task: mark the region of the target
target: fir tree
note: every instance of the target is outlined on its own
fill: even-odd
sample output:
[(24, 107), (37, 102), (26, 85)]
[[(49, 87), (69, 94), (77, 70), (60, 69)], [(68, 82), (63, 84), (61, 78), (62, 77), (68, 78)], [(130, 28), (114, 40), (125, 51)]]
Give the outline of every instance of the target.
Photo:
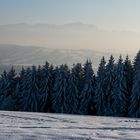
[(13, 98), (15, 104), (14, 105), (14, 111), (20, 111), (20, 107), (19, 104), (20, 106), (19, 101), (20, 87), (19, 80), (18, 78), (17, 82), (14, 95)]
[(22, 105), (20, 106), (22, 106), (21, 110), (26, 111), (36, 112), (38, 111), (38, 107), (37, 96), (38, 92), (37, 77), (37, 71), (35, 66), (32, 66), (32, 70), (31, 71), (29, 67), (26, 71), (26, 74), (23, 81), (23, 87), (24, 85), (22, 92), (22, 96), (21, 101), (20, 101)]
[(77, 85), (78, 95), (78, 112), (81, 112), (79, 111), (80, 107), (81, 98), (80, 98), (82, 90), (83, 90), (83, 81), (84, 83), (83, 78), (83, 73), (84, 71), (82, 66), (81, 63), (76, 63), (78, 64), (74, 65), (75, 73), (75, 75), (78, 81)]
[[(26, 82), (25, 78), (26, 74), (26, 70), (22, 67), (22, 69), (19, 74), (19, 78), (18, 89), (17, 88), (18, 94), (18, 98), (17, 96), (18, 100), (18, 104), (17, 102), (18, 106), (18, 110), (22, 111), (23, 105), (24, 107), (23, 99), (24, 97), (23, 92), (25, 85), (23, 84), (26, 84), (25, 80)], [(28, 69), (30, 70), (29, 67)]]
[(140, 117), (140, 51), (139, 51), (136, 56), (134, 62), (134, 70), (133, 83), (132, 92), (130, 106), (130, 110), (129, 115), (133, 117)]
[(120, 55), (116, 68), (116, 79), (114, 83), (113, 96), (112, 98), (113, 102), (112, 109), (113, 107), (113, 112), (115, 116), (123, 116), (126, 111), (126, 101), (127, 103), (126, 95), (123, 91), (123, 81), (124, 83), (123, 79), (124, 75), (123, 70), (123, 60), (121, 55)]
[(79, 113), (78, 112), (78, 99), (79, 89), (78, 88), (79, 84), (78, 77), (76, 75), (76, 70), (74, 65), (73, 67), (69, 78), (68, 93), (68, 107), (69, 105), (68, 109), (68, 113), (75, 114)]
[(47, 112), (49, 107), (49, 99), (48, 99), (50, 92), (50, 80), (51, 76), (49, 63), (47, 62), (46, 62), (42, 69), (43, 70), (38, 69), (38, 81), (39, 89), (38, 100), (41, 111)]
[(7, 83), (6, 92), (6, 96), (11, 95), (13, 95), (16, 87), (16, 76), (17, 76), (14, 68), (12, 67), (10, 71), (8, 72), (7, 77)]
[(37, 98), (38, 106), (38, 110), (39, 112), (43, 112), (45, 107), (46, 101), (47, 103), (47, 98), (48, 92), (47, 91), (49, 90), (46, 90), (46, 86), (47, 87), (45, 82), (47, 81), (43, 80), (46, 78), (44, 73), (45, 73), (43, 69), (42, 71), (42, 68), (39, 64), (37, 71), (36, 78), (36, 82), (38, 87)]
[(104, 56), (101, 60), (100, 65), (99, 63), (99, 67), (97, 73), (97, 78), (95, 92), (95, 99), (96, 105), (97, 115), (101, 115), (101, 116), (105, 114), (105, 109), (106, 111), (105, 107), (107, 107), (104, 105), (108, 104), (106, 102), (106, 80), (105, 82), (106, 74), (106, 68), (105, 64), (106, 64)]
[(16, 77), (17, 76), (15, 71), (13, 67), (12, 67), (10, 71), (9, 71), (7, 74), (5, 70), (2, 76), (2, 80), (3, 78), (2, 82), (2, 86), (1, 93), (2, 91), (1, 102), (2, 100), (1, 105), (1, 109), (8, 110), (15, 110), (16, 99), (14, 98), (16, 98), (15, 94), (16, 84), (17, 84)]
[(48, 99), (48, 103), (47, 108), (48, 112), (53, 112), (53, 108), (52, 105), (53, 107), (52, 100), (52, 96), (54, 84), (55, 78), (55, 69), (53, 65), (50, 65), (49, 71), (50, 69), (50, 73), (49, 84), (48, 82), (49, 86), (49, 90)]
[(7, 84), (8, 79), (7, 81), (8, 77), (7, 79), (7, 72), (5, 71), (1, 74), (0, 81), (0, 109), (4, 109), (2, 105), (2, 103), (5, 98), (5, 88)]
[(113, 102), (112, 98), (113, 94), (113, 91), (115, 79), (115, 70), (114, 57), (111, 55), (108, 63), (106, 67), (106, 79), (105, 77), (106, 87), (105, 85), (106, 89), (106, 96), (105, 101), (106, 99), (105, 104), (106, 102), (105, 107), (105, 114), (103, 115), (113, 115), (113, 110), (112, 106)]
[(67, 95), (68, 91), (68, 82), (69, 70), (67, 65), (61, 65), (60, 68), (57, 68), (56, 77), (54, 85), (54, 91), (52, 97), (53, 108), (56, 113), (67, 113), (68, 109), (68, 103), (67, 99), (68, 93)]
[(124, 116), (128, 116), (130, 103), (130, 98), (132, 94), (132, 90), (133, 80), (133, 68), (130, 60), (129, 59), (128, 55), (127, 54), (124, 64), (123, 71), (122, 90), (124, 93), (126, 97), (126, 109), (124, 113)]
[(95, 106), (94, 102), (95, 90), (95, 77), (92, 67), (92, 63), (87, 60), (84, 66), (84, 84), (83, 89), (80, 96), (81, 100), (80, 105), (80, 114), (95, 114)]

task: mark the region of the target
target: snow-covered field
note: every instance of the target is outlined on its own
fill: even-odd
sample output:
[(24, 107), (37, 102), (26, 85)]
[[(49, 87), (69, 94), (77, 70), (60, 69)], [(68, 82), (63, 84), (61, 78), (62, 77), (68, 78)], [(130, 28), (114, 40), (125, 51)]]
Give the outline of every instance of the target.
[(64, 140), (62, 139), (69, 140), (106, 140), (111, 140), (109, 139), (116, 140), (140, 140), (140, 119), (123, 118), (101, 117), (88, 116), (68, 115), (40, 113), (36, 113), (16, 112), (12, 112), (0, 111), (0, 140), (54, 140)]

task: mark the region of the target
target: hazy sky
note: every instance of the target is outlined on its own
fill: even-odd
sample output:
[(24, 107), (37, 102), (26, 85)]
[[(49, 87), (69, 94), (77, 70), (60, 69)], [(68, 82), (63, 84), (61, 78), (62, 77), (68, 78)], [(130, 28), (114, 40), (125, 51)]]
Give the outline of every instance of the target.
[[(1, 26), (0, 29), (0, 43), (9, 43), (23, 45), (40, 45), (49, 47), (62, 48), (85, 48), (101, 50), (109, 50), (114, 51), (114, 50), (130, 52), (134, 52), (138, 50), (140, 45), (140, 0), (0, 0), (0, 25), (21, 23), (36, 24), (40, 23), (47, 24), (45, 23), (51, 24), (62, 25), (64, 28), (57, 27), (48, 31), (48, 27), (44, 26), (42, 27), (44, 28), (36, 27), (32, 25), (28, 27), (26, 26), (21, 26), (17, 25), (17, 27)], [(82, 26), (79, 24), (82, 28), (75, 31), (75, 29), (71, 30), (71, 28), (63, 25), (63, 24), (74, 23), (79, 22), (84, 23), (87, 27)], [(100, 28), (96, 31), (88, 27), (88, 24), (93, 24)], [(69, 29), (67, 31), (66, 27)]]
[(140, 0), (0, 0), (0, 24), (19, 23), (23, 22), (30, 23), (46, 23), (61, 24), (73, 22), (82, 22), (91, 24), (95, 24), (99, 26), (104, 28), (111, 29), (131, 30), (140, 31)]

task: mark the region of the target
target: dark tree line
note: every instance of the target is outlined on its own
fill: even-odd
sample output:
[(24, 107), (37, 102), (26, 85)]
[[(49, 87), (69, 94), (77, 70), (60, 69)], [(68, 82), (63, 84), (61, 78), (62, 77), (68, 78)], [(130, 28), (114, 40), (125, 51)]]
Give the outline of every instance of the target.
[(13, 67), (9, 72), (4, 71), (0, 77), (0, 109), (3, 110), (21, 111), (42, 112), (62, 113), (90, 115), (111, 116), (140, 117), (140, 50), (136, 56), (132, 65), (127, 55), (124, 61), (120, 55), (119, 59), (116, 63), (112, 54), (108, 62), (106, 62), (104, 57), (102, 58), (98, 68), (97, 75), (95, 75), (92, 67), (92, 63), (87, 60), (83, 66), (81, 63), (74, 64), (72, 68), (70, 68), (66, 65), (67, 64), (55, 67), (46, 62), (44, 66), (32, 66), (32, 68), (22, 69), (20, 73), (17, 75)]

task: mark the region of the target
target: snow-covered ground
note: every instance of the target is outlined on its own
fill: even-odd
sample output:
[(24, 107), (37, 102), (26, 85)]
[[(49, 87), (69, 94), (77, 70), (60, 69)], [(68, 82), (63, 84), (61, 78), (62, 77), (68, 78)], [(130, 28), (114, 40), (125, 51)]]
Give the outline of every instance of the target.
[(140, 119), (123, 118), (103, 117), (88, 116), (68, 115), (40, 113), (36, 113), (16, 112), (12, 112), (0, 111), (0, 140), (54, 140), (64, 140), (62, 139), (69, 140), (106, 140), (111, 140), (109, 139), (116, 140), (140, 140)]

